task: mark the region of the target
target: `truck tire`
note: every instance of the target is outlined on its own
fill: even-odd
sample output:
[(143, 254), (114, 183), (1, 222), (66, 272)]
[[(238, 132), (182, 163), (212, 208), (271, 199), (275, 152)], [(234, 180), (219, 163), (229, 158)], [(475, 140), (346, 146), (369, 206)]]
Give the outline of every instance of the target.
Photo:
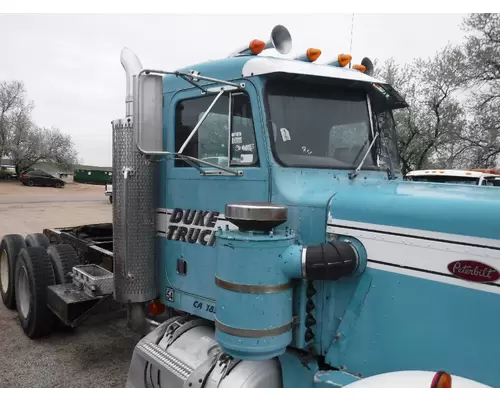
[(15, 268), (17, 259), (20, 251), (26, 247), (25, 241), (22, 235), (14, 234), (5, 235), (2, 240), (0, 246), (0, 291), (3, 303), (9, 309), (13, 310), (16, 308), (15, 289)]
[(33, 234), (28, 234), (25, 239), (26, 245), (28, 247), (34, 247), (39, 246), (43, 247), (47, 249), (50, 245), (50, 242), (47, 236), (41, 233), (35, 233)]
[(29, 338), (33, 339), (41, 337), (50, 333), (54, 325), (55, 316), (47, 306), (47, 287), (55, 284), (55, 277), (50, 258), (45, 248), (41, 247), (28, 247), (21, 250), (17, 259), (15, 276), (16, 300), (18, 315), (22, 329)]
[(68, 244), (59, 244), (55, 245), (50, 245), (47, 250), (49, 256), (52, 263), (53, 268), (56, 281), (56, 284), (66, 284), (72, 282), (72, 277), (68, 274), (72, 272), (73, 267), (79, 264), (79, 260), (78, 256), (76, 252), (72, 246)]

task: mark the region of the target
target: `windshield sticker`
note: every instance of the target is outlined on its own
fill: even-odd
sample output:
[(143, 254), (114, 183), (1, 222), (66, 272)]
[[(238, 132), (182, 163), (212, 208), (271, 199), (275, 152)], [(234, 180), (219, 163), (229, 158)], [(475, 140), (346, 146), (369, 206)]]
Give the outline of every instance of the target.
[(246, 144), (242, 146), (241, 145), (241, 150), (244, 151), (248, 151), (253, 152), (255, 148), (255, 145), (253, 144)]
[(284, 142), (292, 140), (291, 139), (289, 131), (285, 128), (281, 128), (280, 131), (282, 137), (282, 141)]
[(244, 163), (252, 163), (253, 161), (253, 154), (242, 154), (241, 157), (241, 162)]
[(234, 132), (232, 133), (231, 134), (231, 144), (235, 145), (236, 144), (241, 144), (242, 142), (242, 133), (240, 132)]

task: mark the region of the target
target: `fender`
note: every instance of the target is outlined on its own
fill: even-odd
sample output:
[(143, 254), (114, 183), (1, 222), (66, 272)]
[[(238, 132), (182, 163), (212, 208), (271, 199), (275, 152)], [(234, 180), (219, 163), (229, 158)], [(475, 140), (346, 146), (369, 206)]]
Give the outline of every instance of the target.
[[(400, 371), (381, 374), (368, 377), (344, 386), (342, 388), (431, 388), (434, 380), (438, 373), (429, 371), (416, 371)], [(451, 387), (454, 388), (491, 388), (490, 387), (479, 382), (455, 375), (451, 375)]]

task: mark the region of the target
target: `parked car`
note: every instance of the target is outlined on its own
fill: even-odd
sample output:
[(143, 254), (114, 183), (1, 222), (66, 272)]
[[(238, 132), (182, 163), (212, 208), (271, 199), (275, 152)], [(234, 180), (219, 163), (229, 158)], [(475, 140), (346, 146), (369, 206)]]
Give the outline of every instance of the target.
[(111, 183), (107, 183), (105, 186), (105, 195), (109, 197), (109, 202), (112, 203), (112, 185)]
[(17, 176), (15, 168), (11, 166), (1, 166), (0, 169), (0, 179), (7, 180), (13, 180), (17, 178)]
[(53, 176), (43, 171), (37, 170), (30, 171), (22, 172), (20, 180), (23, 185), (32, 186), (51, 186), (56, 188), (60, 188), (64, 187), (65, 183), (63, 180)]

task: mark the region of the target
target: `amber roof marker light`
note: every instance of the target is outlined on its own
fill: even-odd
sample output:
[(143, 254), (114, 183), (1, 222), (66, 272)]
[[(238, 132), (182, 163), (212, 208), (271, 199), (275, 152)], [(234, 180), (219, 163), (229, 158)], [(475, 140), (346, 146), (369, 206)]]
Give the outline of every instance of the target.
[(358, 70), (359, 72), (364, 73), (365, 73), (366, 69), (366, 66), (359, 64), (354, 64), (352, 67), (352, 69)]
[(361, 62), (360, 64), (354, 64), (351, 68), (359, 71), (370, 76), (373, 76), (374, 70), (374, 66), (372, 61), (368, 57), (364, 57)]
[(346, 54), (342, 53), (338, 55), (336, 59), (330, 62), (325, 64), (330, 66), (337, 67), (343, 67), (347, 66), (352, 59), (352, 56), (349, 54)]
[(257, 39), (255, 39), (250, 42), (249, 47), (251, 54), (256, 55), (260, 54), (265, 48), (265, 42)]
[(300, 56), (295, 58), (295, 60), (302, 61), (314, 62), (315, 61), (319, 58), (322, 53), (323, 52), (319, 49), (315, 48), (307, 48), (306, 53)]

